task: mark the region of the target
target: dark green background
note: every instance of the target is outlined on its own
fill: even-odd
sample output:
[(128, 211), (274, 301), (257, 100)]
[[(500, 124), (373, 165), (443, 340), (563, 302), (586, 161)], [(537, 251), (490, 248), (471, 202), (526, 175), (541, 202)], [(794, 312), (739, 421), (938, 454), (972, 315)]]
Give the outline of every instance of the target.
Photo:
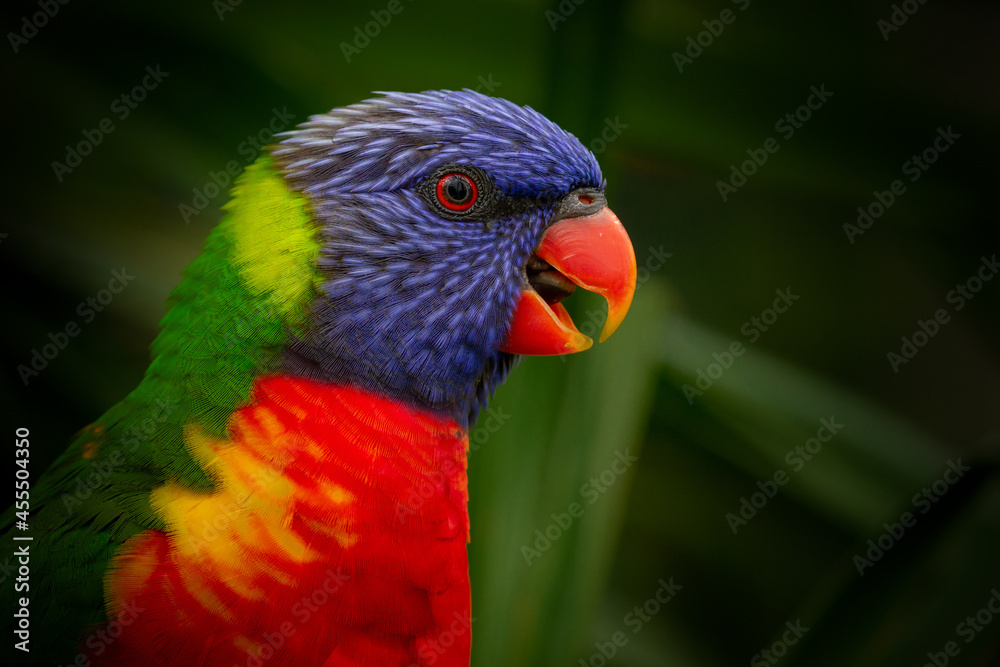
[[(470, 463), (475, 665), (602, 665), (599, 648), (620, 631), (627, 642), (609, 662), (616, 665), (745, 665), (797, 621), (809, 629), (778, 665), (920, 665), (951, 640), (962, 649), (952, 665), (1000, 665), (1000, 616), (967, 644), (955, 626), (984, 607), (1000, 577), (1000, 480), (997, 476), (1000, 391), (1000, 281), (988, 282), (960, 312), (945, 297), (1000, 249), (996, 212), (1000, 11), (990, 2), (927, 2), (885, 41), (877, 25), (894, 11), (888, 2), (803, 3), (751, 1), (745, 11), (727, 0), (676, 2), (587, 0), (552, 27), (555, 2), (446, 3), (412, 0), (348, 63), (341, 48), (387, 2), (285, 4), (246, 0), (220, 18), (214, 3), (75, 2), (66, 5), (15, 54), (6, 38), (3, 50), (5, 178), (0, 253), (4, 282), (4, 423), (32, 428), (36, 473), (82, 427), (135, 386), (142, 374), (166, 297), (220, 215), (221, 195), (187, 225), (178, 209), (233, 159), (245, 164), (240, 142), (267, 125), (275, 107), (304, 118), (369, 96), (371, 91), (497, 86), (493, 93), (540, 110), (590, 145), (611, 121), (622, 130), (600, 155), (611, 205), (632, 235), (640, 267), (659, 249), (672, 256), (640, 286), (631, 314), (615, 337), (585, 354), (565, 359), (527, 359), (493, 402), (500, 427), (475, 431)], [(98, 293), (121, 266), (137, 278), (25, 387), (15, 369), (76, 315), (77, 303)], [(141, 81), (147, 64), (170, 74), (61, 184), (50, 165), (109, 115), (111, 102)], [(842, 228), (895, 179), (905, 179), (906, 192), (852, 245)], [(941, 307), (951, 318), (914, 358), (894, 372), (886, 357)], [(725, 518), (780, 469), (791, 478), (735, 536)], [(724, 203), (715, 185), (772, 136), (781, 147)], [(933, 143), (939, 126), (962, 137), (915, 183), (902, 172), (903, 163)], [(747, 349), (704, 394), (687, 401), (683, 388), (736, 340)], [(906, 510), (918, 519), (861, 577), (854, 560)], [(784, 460), (831, 416), (845, 427), (798, 473)], [(781, 137), (774, 124), (823, 84), (833, 95), (791, 138)], [(736, 18), (680, 73), (672, 56), (729, 7)], [(972, 468), (923, 515), (911, 499), (959, 459)], [(641, 458), (591, 505), (579, 488), (626, 451)], [(586, 509), (529, 567), (522, 553), (575, 500)], [(787, 288), (800, 298), (754, 343), (740, 330)], [(683, 588), (638, 631), (627, 615), (671, 579)], [(34, 2), (5, 7), (4, 31), (19, 31)], [(569, 301), (579, 324), (601, 303), (580, 293)]]

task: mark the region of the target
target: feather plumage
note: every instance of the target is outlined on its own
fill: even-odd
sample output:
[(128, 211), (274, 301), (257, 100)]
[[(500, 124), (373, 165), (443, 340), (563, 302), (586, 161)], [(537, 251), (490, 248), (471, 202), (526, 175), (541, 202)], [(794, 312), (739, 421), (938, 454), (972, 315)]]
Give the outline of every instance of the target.
[[(559, 199), (580, 188), (596, 193), (605, 184), (596, 161), (580, 142), (531, 109), (469, 91), (417, 94), (393, 93), (316, 116), (286, 135), (239, 179), (224, 219), (210, 234), (202, 254), (186, 269), (152, 347), (152, 361), (139, 387), (82, 432), (32, 490), (33, 526), (41, 537), (33, 549), (33, 598), (61, 603), (39, 605), (33, 622), (39, 636), (64, 638), (38, 646), (32, 657), (51, 664), (72, 662), (77, 651), (100, 664), (283, 664), (468, 665), (471, 617), (465, 545), (469, 535), (465, 465), (468, 426), (518, 359), (501, 350), (525, 276), (525, 265), (552, 219)], [(497, 203), (489, 220), (460, 220), (442, 216), (425, 200), (426, 180), (446, 165), (473, 165), (487, 175)]]

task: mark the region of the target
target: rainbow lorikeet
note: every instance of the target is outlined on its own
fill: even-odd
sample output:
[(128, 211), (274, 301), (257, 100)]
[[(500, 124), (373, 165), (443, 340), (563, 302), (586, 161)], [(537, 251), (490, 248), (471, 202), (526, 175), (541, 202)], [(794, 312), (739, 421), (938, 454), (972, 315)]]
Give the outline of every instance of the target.
[(30, 586), (11, 594), (29, 599), (32, 661), (64, 665), (468, 665), (471, 638), (466, 461), (468, 427), (521, 355), (563, 354), (587, 349), (592, 341), (578, 331), (560, 301), (579, 286), (606, 296), (610, 309), (601, 340), (618, 328), (630, 304), (637, 272), (627, 232), (605, 203), (605, 182), (595, 157), (577, 139), (531, 109), (469, 91), (390, 94), (312, 117), (272, 146), (238, 181), (223, 218), (173, 294), (140, 386), (75, 437), (69, 448), (31, 489)]

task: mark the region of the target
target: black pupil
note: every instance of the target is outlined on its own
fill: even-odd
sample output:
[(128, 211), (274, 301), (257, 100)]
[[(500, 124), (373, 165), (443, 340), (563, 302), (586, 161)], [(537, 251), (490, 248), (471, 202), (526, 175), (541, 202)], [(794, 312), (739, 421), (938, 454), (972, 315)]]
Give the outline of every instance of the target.
[(471, 188), (466, 180), (459, 176), (452, 176), (445, 182), (443, 190), (445, 195), (450, 202), (454, 204), (460, 204), (467, 203), (472, 194)]

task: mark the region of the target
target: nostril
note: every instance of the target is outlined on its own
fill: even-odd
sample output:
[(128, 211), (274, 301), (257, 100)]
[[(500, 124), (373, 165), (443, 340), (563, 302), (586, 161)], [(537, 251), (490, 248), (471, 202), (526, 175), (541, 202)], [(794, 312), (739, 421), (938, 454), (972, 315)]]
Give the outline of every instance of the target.
[(582, 194), (578, 195), (578, 199), (581, 203), (585, 205), (589, 205), (593, 203), (594, 199), (590, 196)]

